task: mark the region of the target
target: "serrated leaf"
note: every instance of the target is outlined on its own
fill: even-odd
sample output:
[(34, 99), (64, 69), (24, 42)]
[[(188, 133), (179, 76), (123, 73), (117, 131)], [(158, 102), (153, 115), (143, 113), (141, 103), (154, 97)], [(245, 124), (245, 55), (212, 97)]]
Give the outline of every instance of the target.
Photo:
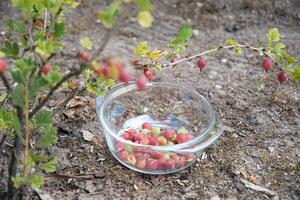
[(276, 43), (274, 47), (274, 50), (277, 51), (282, 49), (286, 47), (285, 46), (283, 43)]
[(152, 60), (157, 60), (161, 58), (161, 56), (162, 52), (156, 49), (154, 49), (154, 50), (148, 53), (147, 57)]
[(24, 106), (24, 100), (23, 96), (24, 92), (24, 88), (22, 84), (19, 84), (11, 91), (10, 95), (11, 99), (15, 105), (20, 106), (22, 109)]
[(300, 65), (297, 65), (294, 69), (293, 73), (292, 71), (292, 76), (294, 80), (299, 81), (300, 81)]
[(37, 175), (33, 175), (31, 176), (27, 176), (26, 179), (26, 183), (30, 185), (33, 189), (39, 189), (44, 183), (43, 177)]
[(82, 38), (80, 41), (81, 46), (87, 49), (91, 49), (93, 45), (93, 44), (89, 37), (84, 37), (86, 38)]
[(62, 38), (63, 34), (64, 36), (65, 31), (65, 27), (64, 23), (60, 22), (62, 23), (55, 23), (54, 26), (54, 31), (53, 35), (58, 38)]
[(27, 167), (34, 167), (35, 166), (35, 162), (32, 158), (31, 156), (28, 156), (26, 160), (25, 161), (25, 165), (27, 165)]
[(36, 114), (34, 118), (34, 123), (36, 127), (41, 126), (46, 127), (52, 124), (52, 121), (51, 112), (42, 110), (43, 111), (40, 111)]
[(11, 74), (14, 81), (18, 83), (23, 83), (25, 82), (25, 78), (24, 73), (20, 70), (22, 69), (17, 68), (13, 68), (9, 71), (11, 71)]
[(25, 181), (26, 179), (24, 177), (18, 176), (14, 176), (16, 177), (12, 177), (12, 181), (15, 188), (19, 188)]
[(57, 66), (55, 66), (55, 70), (54, 70), (47, 74), (47, 76), (43, 75), (43, 78), (48, 82), (48, 86), (51, 87), (61, 80), (61, 74), (59, 70), (59, 67)]
[(274, 28), (270, 30), (267, 34), (268, 41), (271, 43), (276, 42), (278, 42), (280, 39), (280, 34), (277, 28)]
[(152, 4), (150, 0), (135, 0), (135, 3), (136, 5), (139, 9), (140, 10), (152, 11), (154, 9), (154, 5)]
[(17, 60), (16, 61), (16, 66), (21, 70), (23, 71), (21, 72), (27, 73), (31, 72), (35, 67), (35, 62), (31, 59), (33, 58), (28, 57), (30, 58), (21, 58)]
[(48, 147), (56, 143), (57, 141), (56, 130), (53, 126), (49, 125), (48, 127), (45, 127), (45, 130), (40, 139), (39, 142), (42, 146), (47, 147)]
[(5, 55), (9, 57), (16, 58), (18, 55), (19, 51), (19, 47), (17, 43), (16, 42), (12, 42), (6, 41), (4, 47), (1, 49), (0, 49), (4, 54), (5, 52)]
[(56, 167), (58, 162), (57, 158), (54, 158), (54, 159), (46, 163), (42, 163), (38, 166), (47, 173), (51, 173), (56, 171)]
[(6, 21), (6, 25), (9, 30), (13, 32), (25, 32), (25, 25), (23, 21), (14, 21), (11, 19), (9, 19)]
[(31, 81), (30, 84), (29, 89), (29, 93), (32, 100), (36, 95), (37, 91), (38, 92), (47, 85), (48, 82), (41, 76), (34, 76)]
[(16, 114), (16, 112), (12, 117), (11, 119), (13, 128), (14, 128), (15, 132), (20, 139), (21, 137), (21, 126), (22, 126), (20, 121)]
[(141, 27), (142, 26), (144, 28), (148, 28), (152, 26), (153, 18), (153, 17), (149, 11), (140, 11), (137, 17), (137, 20)]
[(148, 45), (146, 41), (141, 42), (139, 43), (134, 51), (134, 54), (141, 56), (145, 56), (147, 55), (149, 51), (148, 49)]
[(111, 4), (107, 6), (105, 10), (98, 13), (98, 18), (106, 28), (111, 28), (113, 27), (115, 18), (118, 14), (121, 8), (120, 7), (120, 2), (115, 0)]
[(46, 58), (50, 57), (51, 54), (55, 54), (60, 52), (63, 46), (62, 43), (56, 42), (50, 40), (48, 41), (38, 41), (34, 44), (36, 45), (35, 52), (39, 54), (43, 57)]
[(185, 41), (191, 38), (193, 34), (193, 31), (191, 26), (189, 25), (182, 25), (179, 30), (177, 34), (177, 38), (181, 39), (179, 40)]
[(33, 160), (36, 162), (40, 161), (38, 162), (44, 162), (48, 161), (49, 157), (47, 155), (37, 154), (30, 153), (30, 156), (32, 159)]
[(281, 54), (288, 64), (296, 64), (297, 63), (297, 59), (284, 51), (280, 51), (283, 53)]

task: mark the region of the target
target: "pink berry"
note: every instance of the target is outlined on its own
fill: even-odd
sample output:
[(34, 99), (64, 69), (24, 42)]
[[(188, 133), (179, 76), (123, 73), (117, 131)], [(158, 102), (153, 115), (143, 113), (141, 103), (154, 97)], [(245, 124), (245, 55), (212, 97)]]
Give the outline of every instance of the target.
[(170, 139), (174, 137), (175, 133), (173, 130), (169, 129), (167, 129), (164, 133), (165, 138)]
[(133, 154), (129, 154), (131, 155), (128, 155), (127, 160), (128, 163), (134, 165), (135, 165), (137, 161), (134, 155)]
[(2, 59), (0, 59), (0, 74), (1, 74), (5, 71), (7, 70), (8, 66), (6, 62), (7, 61), (5, 61)]
[(130, 140), (131, 138), (131, 136), (126, 132), (124, 133), (120, 136), (126, 140)]
[(149, 145), (153, 145), (154, 146), (158, 145), (157, 139), (153, 137), (151, 137), (149, 141)]
[(145, 136), (141, 138), (140, 143), (144, 145), (149, 145), (150, 139), (149, 141), (148, 137), (145, 137)]
[(186, 162), (186, 158), (183, 156), (179, 156), (178, 160), (175, 161), (175, 166), (176, 168), (180, 168), (184, 167)]
[(132, 141), (135, 142), (140, 142), (143, 136), (142, 135), (138, 133), (138, 134), (133, 135), (132, 137)]
[(124, 150), (125, 145), (123, 143), (119, 142), (117, 142), (115, 146), (117, 151), (118, 152)]
[(47, 64), (43, 66), (41, 70), (41, 73), (45, 75), (46, 77), (47, 75), (47, 74), (53, 70), (53, 67), (51, 65)]
[(88, 62), (90, 58), (88, 52), (84, 51), (81, 51), (79, 54), (80, 60), (81, 58), (84, 62)]
[(200, 71), (204, 71), (202, 70), (204, 69), (206, 65), (206, 61), (202, 58), (197, 61), (197, 65), (200, 69)]
[(165, 164), (164, 164), (166, 169), (173, 170), (175, 167), (175, 163), (173, 159), (168, 159), (170, 160), (165, 160)]
[(144, 71), (144, 73), (145, 77), (149, 80), (152, 80), (154, 76), (154, 74), (152, 70), (150, 69), (148, 69)]
[(137, 88), (141, 90), (144, 90), (146, 87), (147, 82), (148, 84), (148, 80), (145, 76), (141, 76), (136, 82)]
[(190, 134), (185, 134), (186, 140), (187, 141), (188, 141), (194, 138), (194, 136)]
[(176, 137), (176, 141), (179, 143), (183, 143), (187, 141), (186, 134), (177, 134)]
[(152, 129), (152, 125), (149, 123), (146, 122), (142, 124), (142, 129), (146, 129), (151, 130)]
[(131, 79), (132, 75), (131, 74), (128, 70), (121, 70), (120, 77), (119, 75), (119, 80), (125, 83), (128, 83)]
[(142, 169), (144, 169), (146, 166), (146, 159), (144, 158), (139, 158), (136, 163), (136, 167)]
[(163, 158), (159, 158), (161, 159), (158, 159), (158, 168), (160, 169), (164, 169), (165, 167), (165, 161), (167, 161)]
[(129, 153), (126, 151), (121, 151), (119, 154), (119, 158), (122, 160), (127, 160)]
[(146, 168), (150, 170), (156, 170), (158, 167), (158, 160), (156, 159), (148, 159), (146, 163)]
[(162, 152), (156, 151), (152, 153), (151, 156), (151, 157), (156, 159), (163, 158), (164, 158), (164, 153)]
[(126, 132), (131, 136), (137, 134), (137, 131), (134, 129), (130, 129)]
[(287, 81), (288, 80), (288, 76), (286, 72), (282, 71), (278, 73), (277, 78), (278, 80), (281, 84)]
[(266, 57), (263, 61), (262, 65), (266, 72), (270, 70), (272, 68), (272, 64), (273, 64), (271, 59), (267, 58)]

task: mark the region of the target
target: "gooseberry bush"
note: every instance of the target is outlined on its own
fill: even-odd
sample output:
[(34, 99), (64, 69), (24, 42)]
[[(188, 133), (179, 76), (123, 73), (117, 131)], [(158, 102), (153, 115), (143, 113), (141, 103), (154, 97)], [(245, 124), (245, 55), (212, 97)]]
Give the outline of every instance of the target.
[[(7, 19), (6, 24), (8, 32), (5, 36), (5, 40), (0, 49), (0, 75), (7, 92), (1, 93), (0, 124), (1, 132), (4, 136), (0, 144), (8, 137), (14, 138), (14, 146), (11, 153), (8, 174), (8, 184), (7, 195), (9, 199), (17, 199), (21, 193), (20, 187), (27, 185), (34, 189), (40, 188), (44, 182), (43, 177), (39, 174), (55, 172), (58, 159), (46, 150), (57, 142), (56, 129), (52, 123), (53, 112), (43, 108), (58, 88), (62, 86), (72, 88), (74, 91), (66, 101), (70, 100), (78, 92), (79, 84), (70, 84), (69, 80), (76, 76), (83, 74), (86, 90), (101, 97), (118, 82), (128, 83), (135, 79), (138, 89), (145, 89), (147, 82), (151, 81), (162, 68), (173, 67), (182, 62), (193, 60), (200, 71), (204, 71), (208, 64), (205, 58), (210, 54), (225, 49), (241, 54), (242, 49), (248, 49), (264, 56), (262, 67), (264, 71), (278, 70), (278, 79), (281, 84), (289, 79), (300, 81), (300, 66), (296, 59), (285, 51), (285, 46), (280, 40), (280, 32), (275, 28), (270, 30), (267, 34), (266, 43), (254, 47), (239, 43), (233, 39), (229, 39), (223, 44), (209, 50), (179, 59), (179, 54), (189, 47), (188, 41), (192, 36), (192, 28), (188, 25), (183, 25), (177, 33), (176, 37), (169, 42), (164, 49), (150, 48), (146, 42), (140, 42), (134, 51), (137, 57), (130, 62), (139, 75), (135, 78), (131, 71), (120, 60), (111, 58), (104, 58), (97, 54), (94, 58), (89, 51), (93, 47), (93, 43), (87, 36), (79, 41), (82, 47), (75, 56), (61, 53), (64, 47), (62, 40), (67, 32), (65, 24), (64, 15), (69, 9), (73, 9), (79, 4), (74, 0), (11, 0), (13, 6), (17, 7), (21, 12), (20, 20)], [(98, 53), (104, 49), (113, 28), (122, 9), (127, 4), (134, 4), (137, 9), (133, 17), (142, 28), (150, 28), (154, 19), (151, 13), (155, 7), (150, 0), (115, 0), (102, 11), (98, 12), (98, 18), (107, 29), (106, 35), (98, 49)], [(64, 56), (68, 59), (77, 59), (79, 64), (67, 73), (62, 73), (62, 63), (58, 63), (56, 57)], [(33, 138), (37, 140), (35, 144), (29, 145)]]

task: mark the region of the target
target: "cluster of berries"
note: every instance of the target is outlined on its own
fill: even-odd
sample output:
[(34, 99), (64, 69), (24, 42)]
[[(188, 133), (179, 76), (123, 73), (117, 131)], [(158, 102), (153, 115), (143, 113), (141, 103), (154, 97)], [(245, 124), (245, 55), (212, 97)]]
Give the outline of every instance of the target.
[[(123, 161), (136, 167), (140, 169), (155, 170), (172, 170), (177, 168), (181, 168), (185, 166), (187, 162), (193, 160), (194, 156), (191, 154), (180, 155), (175, 153), (166, 153), (158, 151), (146, 149), (141, 147), (134, 147), (125, 144), (121, 142), (117, 142), (115, 145), (116, 152), (118, 153), (118, 157)], [(160, 127), (154, 127), (149, 123), (144, 123), (139, 131), (134, 129), (130, 129), (121, 134), (120, 137), (138, 144), (157, 146), (166, 146), (178, 144), (186, 142), (193, 139), (193, 135), (189, 133), (186, 129), (182, 128), (177, 130), (169, 129), (161, 130)]]

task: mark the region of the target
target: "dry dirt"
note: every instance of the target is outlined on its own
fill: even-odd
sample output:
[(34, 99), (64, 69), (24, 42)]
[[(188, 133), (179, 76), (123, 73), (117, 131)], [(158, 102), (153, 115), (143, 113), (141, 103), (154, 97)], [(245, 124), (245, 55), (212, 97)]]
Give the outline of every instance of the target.
[[(275, 71), (264, 75), (260, 65), (262, 58), (250, 52), (240, 56), (223, 51), (207, 59), (208, 66), (204, 73), (200, 74), (192, 62), (179, 65), (174, 69), (164, 69), (156, 80), (180, 83), (197, 91), (208, 99), (222, 118), (225, 126), (225, 131), (218, 142), (206, 151), (206, 155), (189, 168), (179, 173), (165, 176), (153, 176), (136, 173), (120, 165), (109, 153), (102, 135), (102, 129), (96, 117), (93, 103), (88, 100), (93, 98), (83, 91), (76, 99), (84, 104), (73, 108), (65, 108), (56, 115), (56, 123), (59, 139), (57, 146), (52, 148), (52, 152), (58, 156), (60, 161), (57, 174), (73, 175), (94, 174), (93, 178), (49, 178), (39, 194), (48, 194), (53, 199), (212, 199), (284, 199), (299, 199), (300, 193), (300, 86), (291, 81), (278, 87)], [(180, 25), (187, 22), (200, 33), (193, 36), (190, 46), (186, 54), (197, 52), (223, 44), (227, 37), (233, 37), (244, 43), (255, 45), (257, 40), (263, 41), (267, 30), (273, 27), (278, 27), (282, 34), (282, 40), (287, 46), (288, 51), (300, 59), (300, 0), (230, 0), (168, 1), (154, 1), (157, 8), (154, 13), (155, 21), (151, 29), (142, 29), (127, 16), (111, 36), (102, 56), (118, 56), (125, 62), (134, 57), (132, 51), (138, 42), (145, 40), (153, 47), (162, 47), (174, 36)], [(103, 36), (103, 28), (96, 20), (96, 14), (108, 1), (86, 0), (77, 9), (66, 14), (69, 25), (69, 34), (65, 40), (66, 51), (75, 53), (79, 46), (78, 39), (87, 35), (99, 45)], [(0, 155), (0, 177), (7, 175), (7, 163), (11, 141), (7, 140), (7, 144), (2, 145)], [(3, 22), (6, 17), (16, 15), (7, 0), (0, 0), (1, 31), (4, 30)], [(243, 180), (251, 181), (274, 192), (269, 194), (245, 187)], [(87, 130), (93, 134), (101, 136), (98, 144), (85, 141), (82, 136), (81, 130)], [(263, 74), (265, 77), (263, 90), (258, 90), (257, 83)], [(71, 70), (73, 61), (61, 59), (60, 62)], [(60, 90), (54, 99), (62, 99), (68, 91)], [(39, 199), (34, 192), (28, 194), (28, 199)], [(133, 15), (132, 8), (125, 8), (122, 12)], [(0, 187), (5, 181), (0, 180)]]

